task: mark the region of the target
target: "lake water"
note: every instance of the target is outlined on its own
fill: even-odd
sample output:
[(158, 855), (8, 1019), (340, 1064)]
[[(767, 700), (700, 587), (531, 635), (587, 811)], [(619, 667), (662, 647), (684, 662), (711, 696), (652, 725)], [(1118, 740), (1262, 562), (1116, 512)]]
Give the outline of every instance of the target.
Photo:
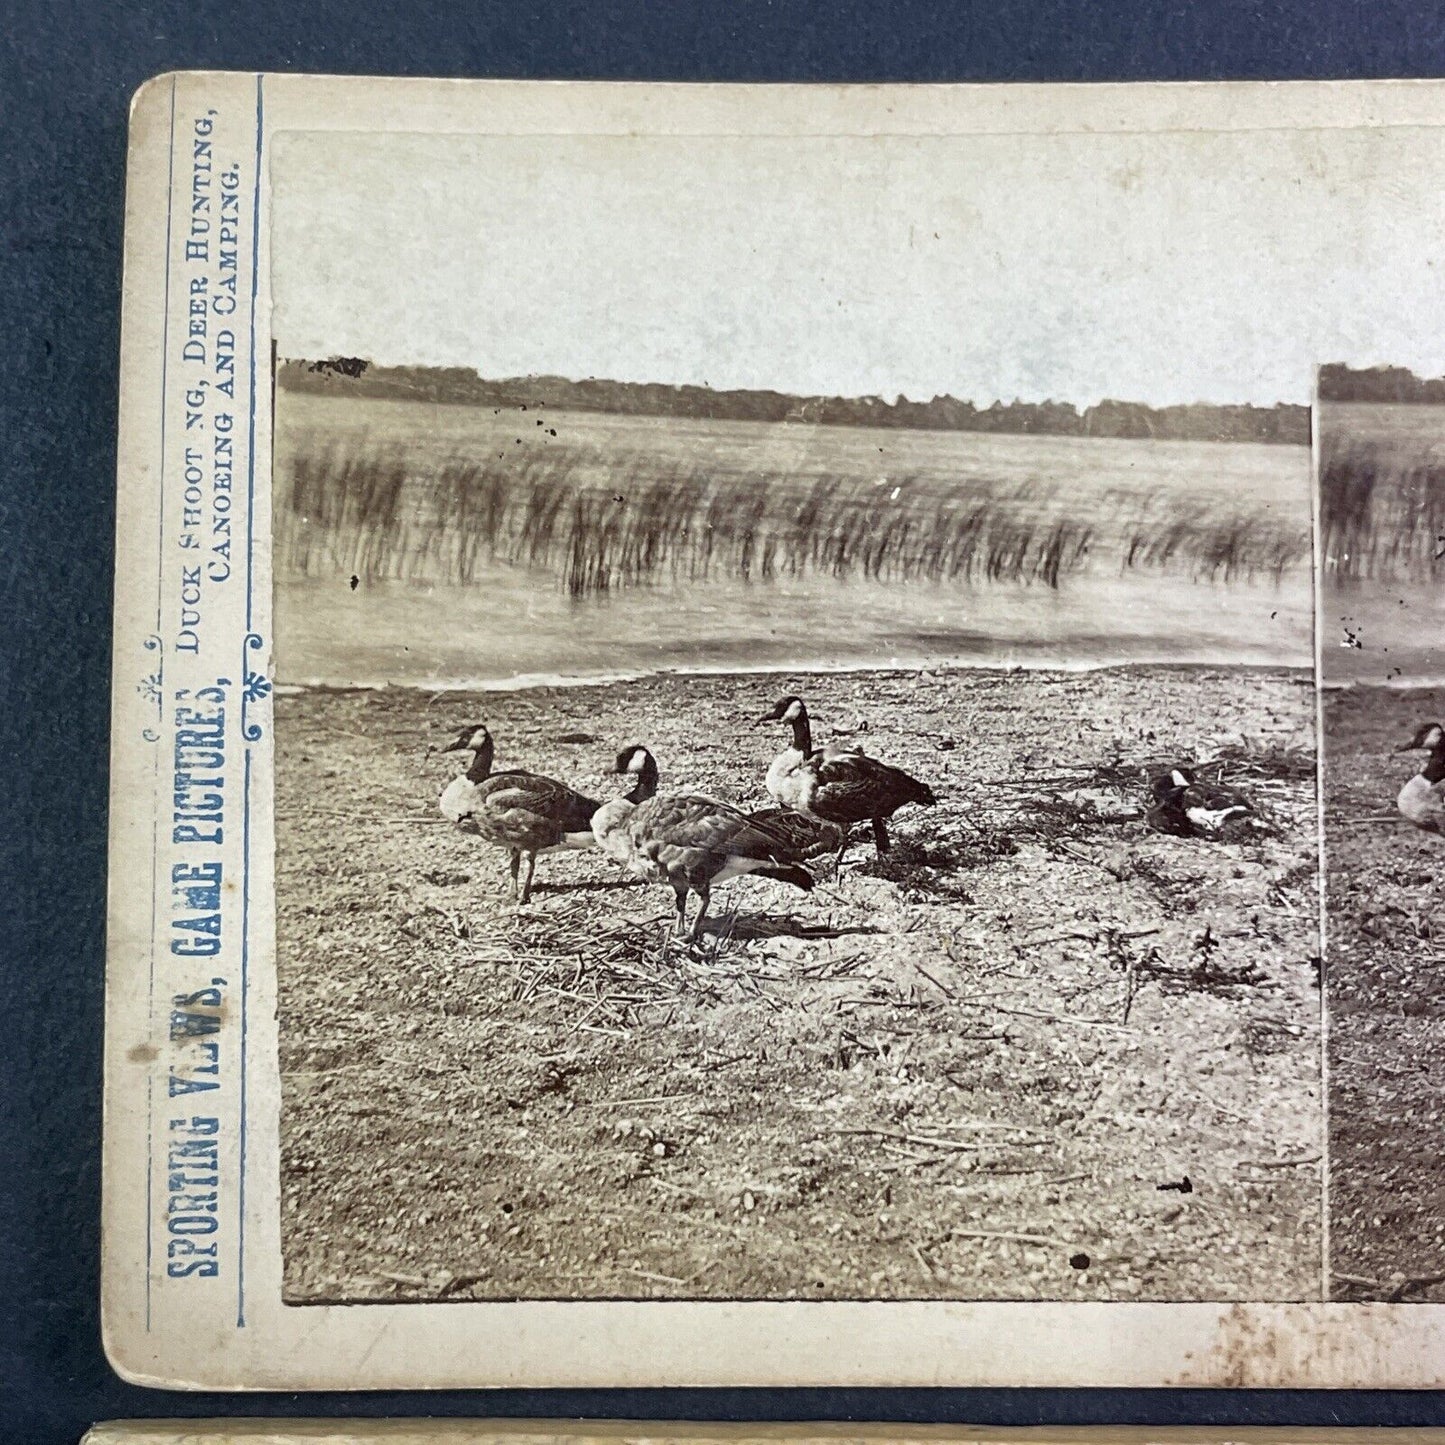
[(1358, 558), (1355, 569), (1344, 567), (1341, 559), (1326, 554), (1322, 575), (1321, 678), (1326, 685), (1375, 684), (1404, 687), (1445, 684), (1445, 562), (1440, 537), (1424, 536), (1424, 561), (1418, 545), (1408, 560), (1391, 554), (1411, 514), (1423, 515), (1421, 469), (1445, 467), (1445, 407), (1425, 405), (1335, 404), (1321, 406), (1319, 426), (1322, 453), (1337, 449), (1371, 461), (1373, 475), (1371, 510), (1379, 520), (1374, 555)]
[[(1309, 452), (1296, 447), (1013, 436), (572, 414), (503, 414), (487, 409), (295, 394), (277, 392), (276, 453), (278, 507), (285, 508), (287, 471), (306, 456), (382, 454), (403, 457), (419, 488), (448, 461), (475, 456), (524, 462), (553, 445), (585, 458), (576, 485), (606, 488), (614, 465), (695, 471), (700, 458), (730, 475), (839, 476), (874, 488), (883, 506), (905, 489), (945, 499), (1004, 495), (1019, 514), (1065, 510), (1098, 526), (1099, 545), (1058, 586), (1012, 581), (903, 582), (803, 573), (765, 582), (714, 573), (699, 582), (661, 572), (652, 582), (590, 597), (571, 598), (554, 569), (482, 558), (465, 583), (421, 566), (407, 579), (367, 576), (352, 588), (353, 562), (343, 549), (311, 545), (304, 570), (286, 547), (278, 547), (276, 574), (277, 671), (281, 682), (445, 687), (514, 685), (533, 680), (695, 670), (1012, 665), (1074, 667), (1149, 661), (1309, 666), (1313, 654), (1308, 556), (1275, 575), (1205, 581), (1191, 566), (1129, 569), (1111, 544), (1123, 510), (1138, 522), (1182, 504), (1206, 516), (1251, 512), (1286, 534), (1307, 537), (1310, 525)], [(292, 516), (277, 529), (310, 536), (315, 522)]]

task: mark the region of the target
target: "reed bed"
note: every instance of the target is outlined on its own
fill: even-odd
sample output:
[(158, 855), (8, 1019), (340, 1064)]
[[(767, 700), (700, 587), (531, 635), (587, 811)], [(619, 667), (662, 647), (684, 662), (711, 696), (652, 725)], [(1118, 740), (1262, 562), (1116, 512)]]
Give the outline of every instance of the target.
[(558, 445), (540, 453), (415, 464), (401, 451), (357, 452), (335, 446), (300, 452), (277, 476), (278, 562), (301, 575), (354, 575), (369, 581), (404, 579), (467, 584), (498, 563), (550, 571), (569, 595), (579, 599), (652, 582), (823, 577), (931, 584), (1035, 583), (1052, 589), (1083, 568), (1171, 570), (1214, 580), (1279, 577), (1309, 556), (1306, 530), (1243, 498), (1222, 504), (1175, 492), (1110, 490), (1091, 495), (1041, 479), (1027, 483), (915, 473), (880, 479), (825, 471), (728, 470), (704, 462), (665, 468), (655, 456)]
[(1346, 420), (1322, 427), (1319, 498), (1322, 553), (1327, 571), (1341, 581), (1398, 581), (1431, 578), (1440, 566), (1445, 538), (1445, 408), (1419, 407), (1420, 427), (1385, 435), (1353, 435)]

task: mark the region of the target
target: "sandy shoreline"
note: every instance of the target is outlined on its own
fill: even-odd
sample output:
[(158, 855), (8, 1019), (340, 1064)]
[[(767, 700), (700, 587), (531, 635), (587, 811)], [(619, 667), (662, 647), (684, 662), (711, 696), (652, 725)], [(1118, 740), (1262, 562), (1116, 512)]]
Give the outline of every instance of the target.
[[(809, 663), (728, 667), (675, 667), (579, 674), (524, 674), (512, 677), (451, 682), (418, 682), (336, 683), (318, 679), (276, 682), (278, 696), (300, 696), (309, 693), (336, 693), (404, 691), (431, 695), (529, 691), (544, 688), (602, 688), (654, 679), (843, 677), (857, 675), (927, 676), (939, 680), (983, 674), (1006, 676), (1042, 674), (1143, 673), (1166, 671), (1275, 675), (1313, 673), (1309, 661), (1263, 663), (1255, 661), (1158, 659), (1123, 662), (1074, 662), (1056, 661), (1004, 664), (994, 662), (937, 664), (896, 662), (885, 665)], [(1402, 688), (1430, 685), (1425, 683), (1400, 682)]]
[[(1129, 666), (1090, 670), (656, 675), (629, 682), (497, 692), (314, 689), (277, 698), (278, 959), (283, 1086), (282, 1217), (288, 1302), (539, 1297), (1293, 1299), (1318, 1297), (1320, 1245), (1319, 1003), (1314, 906), (1313, 690), (1307, 670)], [(843, 877), (802, 895), (761, 879), (725, 885), (702, 950), (690, 958), (665, 948), (666, 891), (631, 885), (595, 853), (543, 859), (531, 907), (511, 907), (501, 858), (434, 819), (449, 764), (423, 756), (428, 742), (484, 716), (498, 739), (498, 767), (525, 763), (606, 798), (616, 789), (606, 770), (623, 743), (647, 741), (669, 785), (762, 804), (762, 773), (785, 738), (750, 721), (783, 691), (806, 695), (823, 740), (834, 728), (933, 784), (940, 806), (899, 813), (888, 858), (861, 847)], [(1255, 844), (1204, 843), (1149, 834), (1136, 819), (1141, 781), (1160, 763), (1221, 758), (1279, 822), (1279, 837)]]

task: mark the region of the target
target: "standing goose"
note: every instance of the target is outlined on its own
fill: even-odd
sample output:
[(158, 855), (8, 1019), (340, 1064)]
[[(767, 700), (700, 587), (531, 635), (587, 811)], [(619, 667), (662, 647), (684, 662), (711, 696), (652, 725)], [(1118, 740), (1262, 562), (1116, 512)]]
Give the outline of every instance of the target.
[(638, 806), (656, 795), (659, 778), (656, 762), (648, 749), (641, 746), (631, 746), (618, 753), (613, 770), (614, 775), (629, 777), (632, 781), (629, 790), (599, 807), (592, 816), (591, 828), (598, 846), (612, 859), (633, 871), (634, 857), (630, 832), (627, 825)]
[(792, 744), (774, 759), (765, 778), (768, 791), (778, 802), (808, 816), (838, 826), (843, 832), (836, 859), (840, 865), (848, 844), (848, 832), (855, 823), (870, 821), (878, 853), (888, 852), (890, 844), (886, 823), (897, 809), (910, 802), (933, 807), (938, 800), (929, 786), (901, 770), (866, 756), (860, 748), (830, 744), (817, 751), (813, 750), (809, 717), (802, 699), (793, 695), (781, 698), (758, 722), (784, 722), (792, 727)]
[(1235, 840), (1265, 826), (1255, 814), (1253, 806), (1243, 794), (1223, 784), (1200, 782), (1189, 768), (1180, 766), (1153, 778), (1150, 785), (1151, 801), (1146, 813), (1146, 822), (1156, 831), (1183, 837), (1196, 837), (1220, 840)]
[(1429, 750), (1429, 756), (1420, 770), (1406, 782), (1397, 795), (1397, 807), (1402, 816), (1418, 829), (1445, 835), (1445, 727), (1437, 723), (1421, 726), (1410, 741), (1395, 751), (1402, 752), (1423, 749)]
[[(656, 762), (648, 749), (634, 745), (619, 752), (613, 772), (633, 777), (633, 786), (598, 809), (592, 820), (592, 828), (598, 844), (604, 852), (626, 867), (631, 865), (633, 852), (630, 834), (624, 825), (638, 805), (656, 794), (659, 778)], [(780, 807), (752, 811), (746, 815), (754, 825), (762, 828), (777, 842), (803, 861), (835, 852), (842, 840), (842, 830), (835, 825)]]
[(511, 894), (516, 898), (522, 862), (526, 861), (525, 876), (521, 884), (520, 903), (529, 902), (536, 857), (543, 853), (594, 846), (591, 818), (600, 805), (555, 780), (520, 769), (491, 772), (495, 744), (485, 724), (466, 727), (441, 752), (470, 751), (474, 758), (465, 773), (453, 779), (440, 795), (439, 809), (446, 818), (510, 854)]
[(635, 744), (619, 753), (614, 771), (634, 780), (627, 793), (596, 810), (592, 824), (599, 845), (638, 877), (667, 884), (675, 893), (678, 931), (685, 927), (688, 892), (696, 893), (700, 903), (689, 936), (698, 939), (714, 885), (749, 872), (810, 891), (815, 881), (801, 864), (802, 851), (790, 834), (796, 831), (770, 825), (769, 814), (748, 814), (712, 798), (696, 794), (658, 795), (658, 767), (649, 749)]

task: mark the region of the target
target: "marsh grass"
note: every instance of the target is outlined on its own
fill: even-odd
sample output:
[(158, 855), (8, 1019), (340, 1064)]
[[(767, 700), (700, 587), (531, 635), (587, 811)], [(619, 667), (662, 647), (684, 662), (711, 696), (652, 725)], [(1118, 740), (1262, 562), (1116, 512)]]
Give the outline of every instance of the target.
[(363, 454), (334, 446), (299, 455), (277, 477), (278, 554), (283, 566), (302, 575), (355, 574), (369, 581), (404, 579), (468, 584), (497, 563), (551, 571), (570, 597), (584, 598), (656, 581), (699, 582), (722, 577), (750, 582), (812, 577), (938, 584), (1015, 583), (1057, 588), (1066, 577), (1087, 567), (1168, 570), (1215, 581), (1280, 577), (1308, 556), (1309, 535), (1245, 498), (1210, 505), (1190, 494), (1112, 489), (1088, 497), (1050, 481), (956, 480), (922, 471), (886, 479), (836, 473), (722, 469), (701, 463), (666, 470), (655, 456), (562, 445), (534, 454), (445, 462), (430, 470), (411, 465), (402, 450)]
[(1322, 553), (1328, 573), (1341, 580), (1417, 580), (1433, 576), (1445, 549), (1445, 407), (1418, 406), (1406, 408), (1325, 408), (1322, 413), (1319, 500)]

